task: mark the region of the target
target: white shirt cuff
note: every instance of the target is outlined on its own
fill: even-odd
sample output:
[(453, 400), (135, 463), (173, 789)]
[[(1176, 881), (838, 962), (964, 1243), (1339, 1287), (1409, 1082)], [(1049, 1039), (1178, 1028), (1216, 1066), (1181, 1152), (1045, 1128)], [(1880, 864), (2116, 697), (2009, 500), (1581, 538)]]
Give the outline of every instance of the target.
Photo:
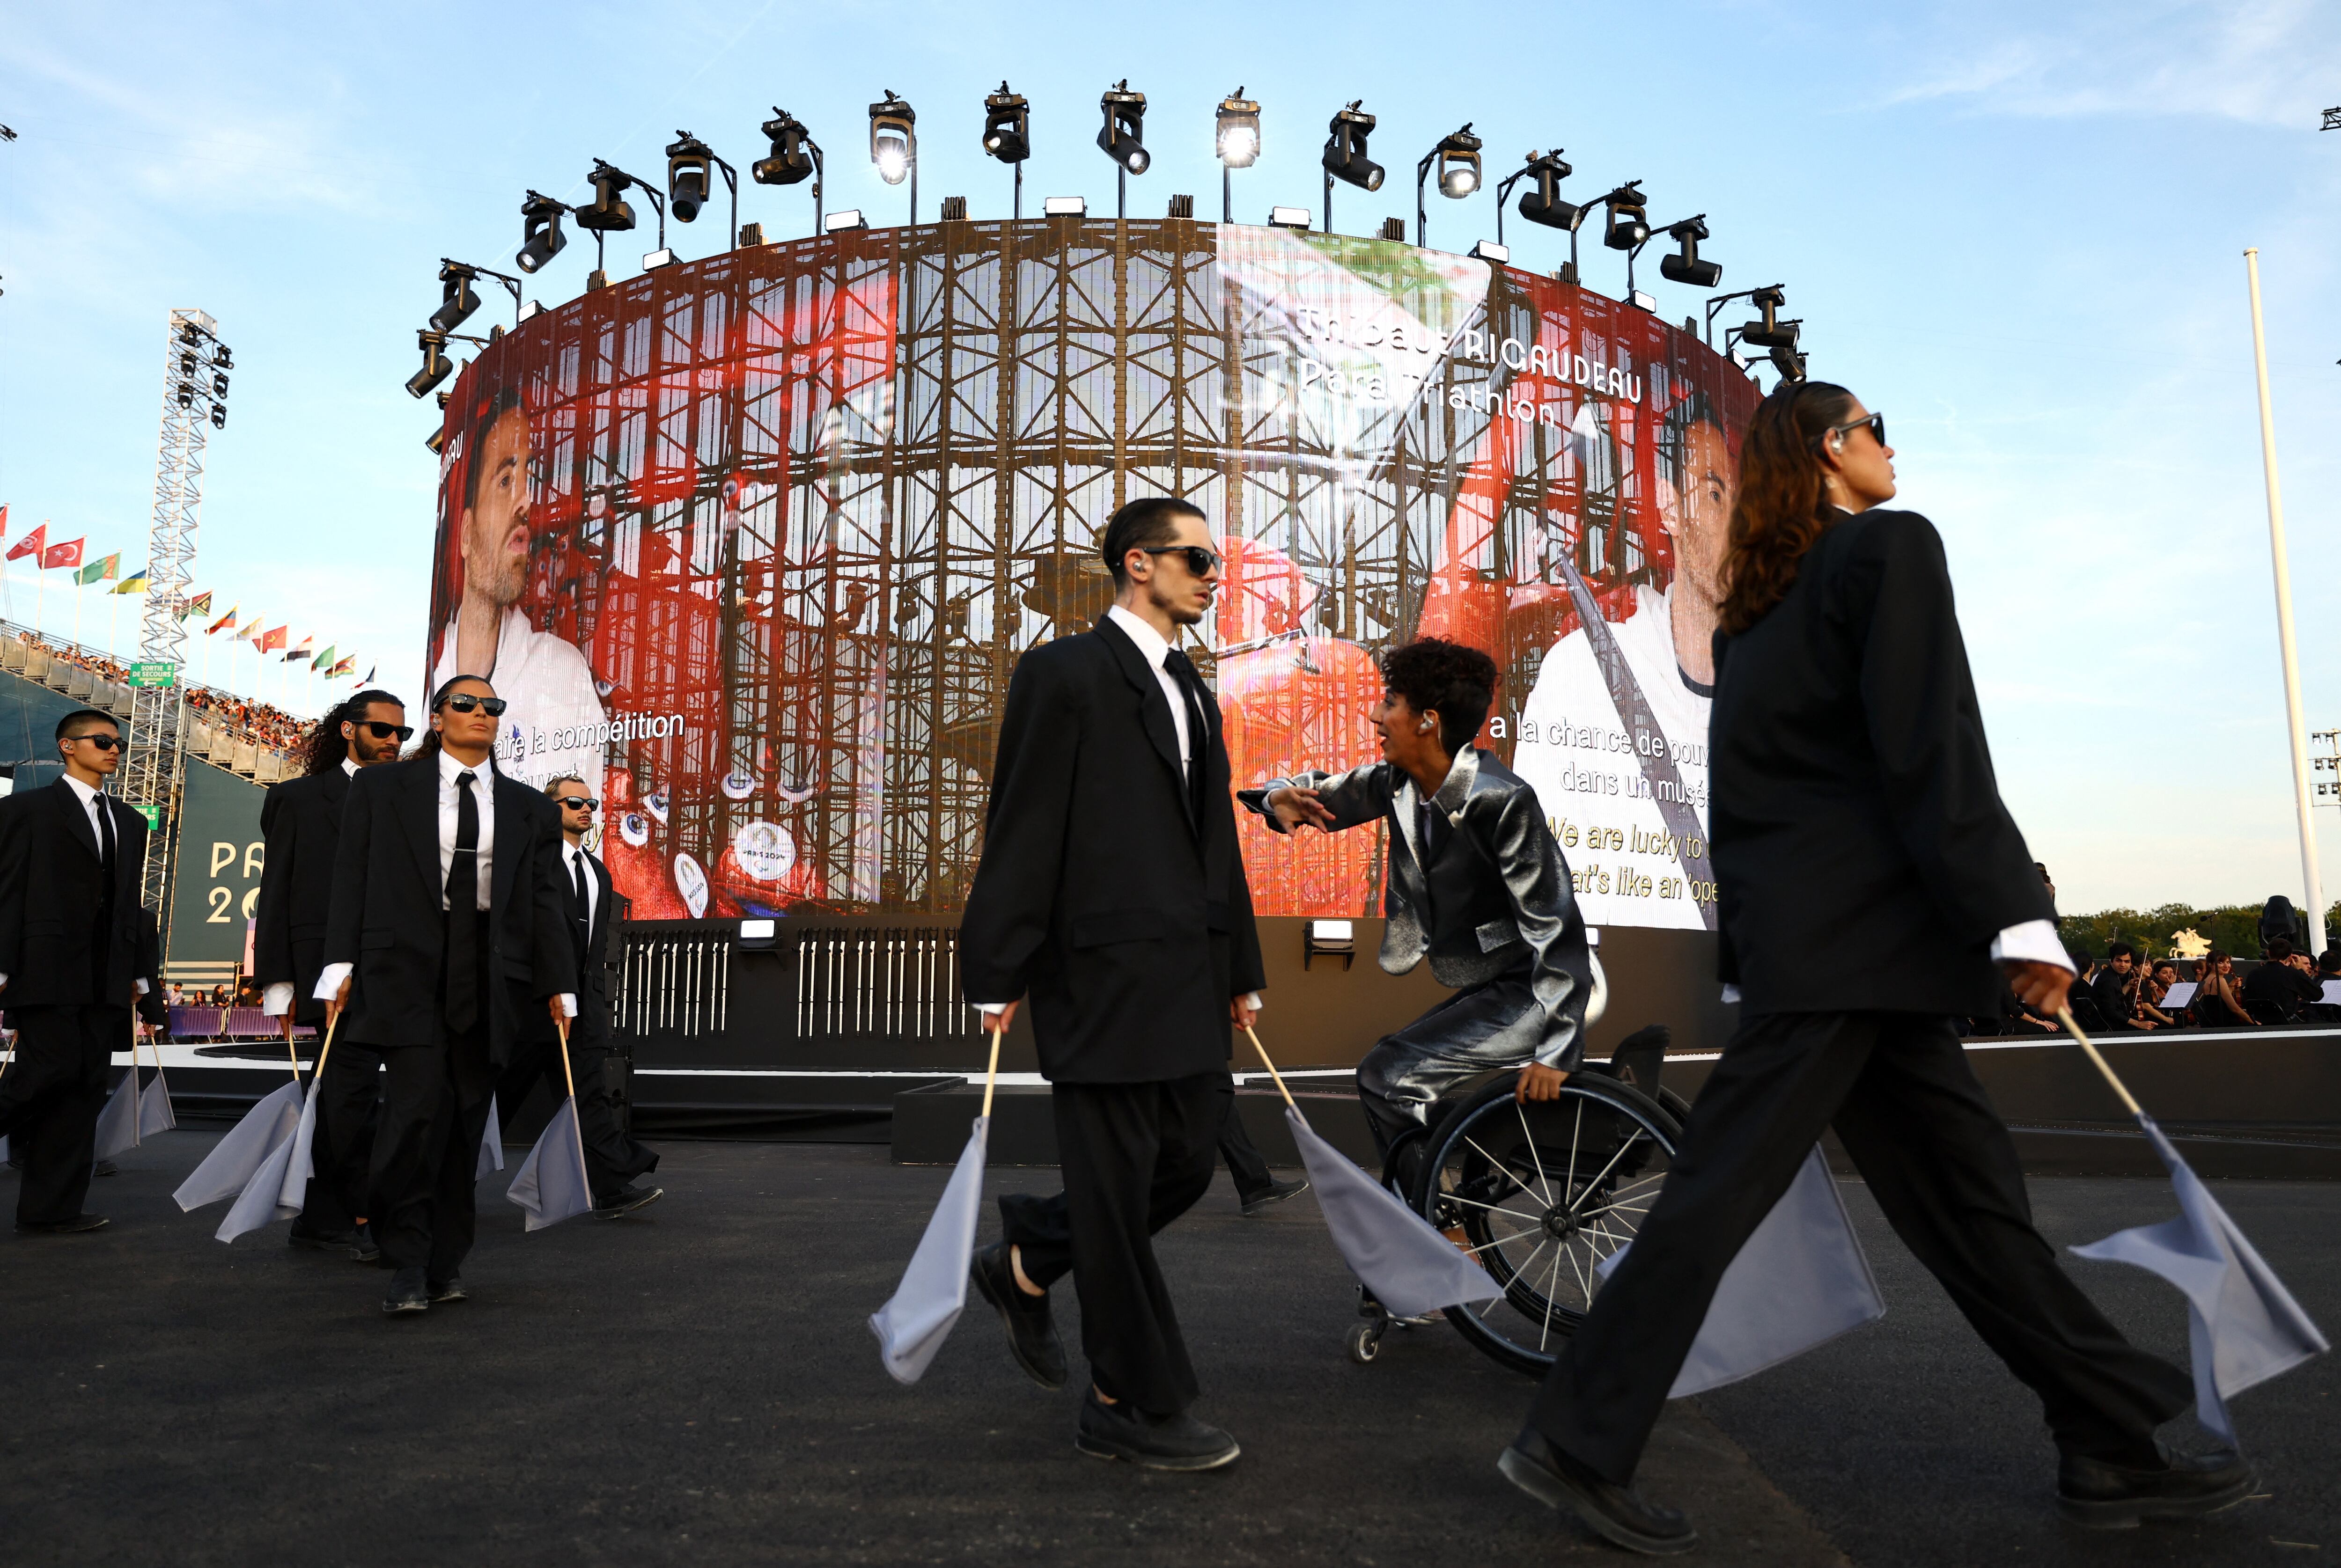
[(996, 1014), (1001, 1011), (1011, 1004), (1000, 1002), (988, 1003), (980, 1002), (971, 1004), (981, 1014), (988, 1015)]
[(333, 1000), (337, 997), (341, 984), (353, 974), (354, 965), (348, 961), (326, 965), (312, 995), (315, 1000)]
[(1726, 984), (1721, 987), (1721, 1001), (1728, 1005), (1739, 1005), (1742, 1000), (1742, 995), (1739, 987), (1735, 984)]
[(134, 982), (138, 995), (144, 996), (150, 993), (150, 986), (148, 980), (143, 978), (136, 978)]
[(2072, 962), (2058, 937), (2054, 920), (2037, 919), (2013, 926), (2003, 930), (1991, 945), (1990, 957), (1997, 961), (2027, 961), (2048, 964), (2074, 973)]
[(578, 1015), (578, 1009), (575, 995), (572, 993), (560, 993), (557, 997), (563, 1010), (563, 1016), (567, 1018), (575, 1018)]
[(281, 1017), (292, 1011), (294, 987), (292, 981), (273, 982), (265, 987), (263, 998), (263, 1010), (268, 1017)]
[(1264, 1010), (1264, 1003), (1260, 993), (1254, 991), (1243, 998), (1246, 1004), (1256, 1010)]

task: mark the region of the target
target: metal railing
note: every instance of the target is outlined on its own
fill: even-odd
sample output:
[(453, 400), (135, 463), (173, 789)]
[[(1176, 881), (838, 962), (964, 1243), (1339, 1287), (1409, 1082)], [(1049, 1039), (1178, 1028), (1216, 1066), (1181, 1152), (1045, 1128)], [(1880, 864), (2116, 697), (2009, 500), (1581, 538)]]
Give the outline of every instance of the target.
[(855, 1037), (937, 1039), (970, 1037), (976, 1033), (973, 1017), (960, 996), (955, 931), (946, 928), (832, 928), (806, 931), (799, 938), (795, 958), (797, 1032), (802, 1039)]
[[(132, 713), (134, 690), (127, 682), (109, 680), (90, 666), (121, 663), (105, 651), (0, 619), (0, 670), (15, 673), (88, 705), (126, 719)], [(223, 718), (194, 698), (223, 703), (243, 700), (231, 692), (192, 682), (180, 690), (185, 712), (184, 751), (264, 785), (297, 775), (299, 764), (293, 755), (270, 739)]]
[(626, 928), (625, 944), (611, 1006), (614, 1031), (636, 1037), (672, 1034), (696, 1038), (722, 1034), (727, 1023), (732, 946), (737, 922), (728, 920)]

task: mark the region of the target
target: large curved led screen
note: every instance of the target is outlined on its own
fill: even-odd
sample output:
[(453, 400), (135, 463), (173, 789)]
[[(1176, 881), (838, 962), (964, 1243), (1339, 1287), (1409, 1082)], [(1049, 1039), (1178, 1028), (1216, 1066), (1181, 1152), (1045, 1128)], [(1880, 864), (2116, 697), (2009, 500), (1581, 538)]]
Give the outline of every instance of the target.
[[(1191, 651), (1219, 696), (1237, 781), (1371, 760), (1376, 652), (1415, 635), (1448, 636), (1490, 650), (1505, 681), (1481, 740), (1536, 786), (1596, 924), (1711, 927), (1705, 752), (1716, 562), (1753, 383), (1690, 332), (1575, 285), (1400, 243), (1178, 220), (1121, 223), (1050, 219), (1015, 224), (956, 222), (744, 249), (591, 292), (493, 342), (458, 379), (445, 415), (430, 664), (434, 683), (458, 671), (488, 675), (508, 700), (502, 765), (533, 782), (574, 772), (606, 802), (601, 849), (638, 917), (955, 910), (978, 858), (998, 711), (1019, 653), (1092, 623), (1111, 597), (1095, 535), (1118, 503), (1149, 492), (1184, 495), (1206, 511), (1228, 558), (1220, 603)], [(1243, 842), (1257, 908), (1280, 915), (1378, 913), (1384, 849), (1377, 829), (1282, 839), (1246, 819)]]

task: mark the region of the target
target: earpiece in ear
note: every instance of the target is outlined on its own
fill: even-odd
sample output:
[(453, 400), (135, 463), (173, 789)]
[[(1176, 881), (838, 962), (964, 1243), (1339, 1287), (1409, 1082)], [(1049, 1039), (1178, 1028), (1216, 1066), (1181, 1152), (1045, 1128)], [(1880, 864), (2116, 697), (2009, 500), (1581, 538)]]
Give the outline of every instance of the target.
[(1425, 719), (1419, 722), (1418, 727), (1418, 733), (1428, 733), (1432, 727), (1430, 720)]

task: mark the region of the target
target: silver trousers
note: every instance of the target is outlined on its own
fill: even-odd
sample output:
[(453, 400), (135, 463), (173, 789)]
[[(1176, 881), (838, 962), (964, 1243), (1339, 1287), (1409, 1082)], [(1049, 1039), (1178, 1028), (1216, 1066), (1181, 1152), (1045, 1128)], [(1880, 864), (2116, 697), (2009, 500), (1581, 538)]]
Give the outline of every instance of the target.
[(1409, 1129), (1427, 1126), (1436, 1104), (1459, 1083), (1482, 1073), (1522, 1067), (1530, 1058), (1514, 1045), (1492, 1046), (1489, 1043), (1538, 1007), (1525, 969), (1454, 994), (1396, 1032), (1381, 1038), (1361, 1060), (1356, 1073), (1359, 1093), (1380, 1150), (1386, 1157), (1394, 1140)]

